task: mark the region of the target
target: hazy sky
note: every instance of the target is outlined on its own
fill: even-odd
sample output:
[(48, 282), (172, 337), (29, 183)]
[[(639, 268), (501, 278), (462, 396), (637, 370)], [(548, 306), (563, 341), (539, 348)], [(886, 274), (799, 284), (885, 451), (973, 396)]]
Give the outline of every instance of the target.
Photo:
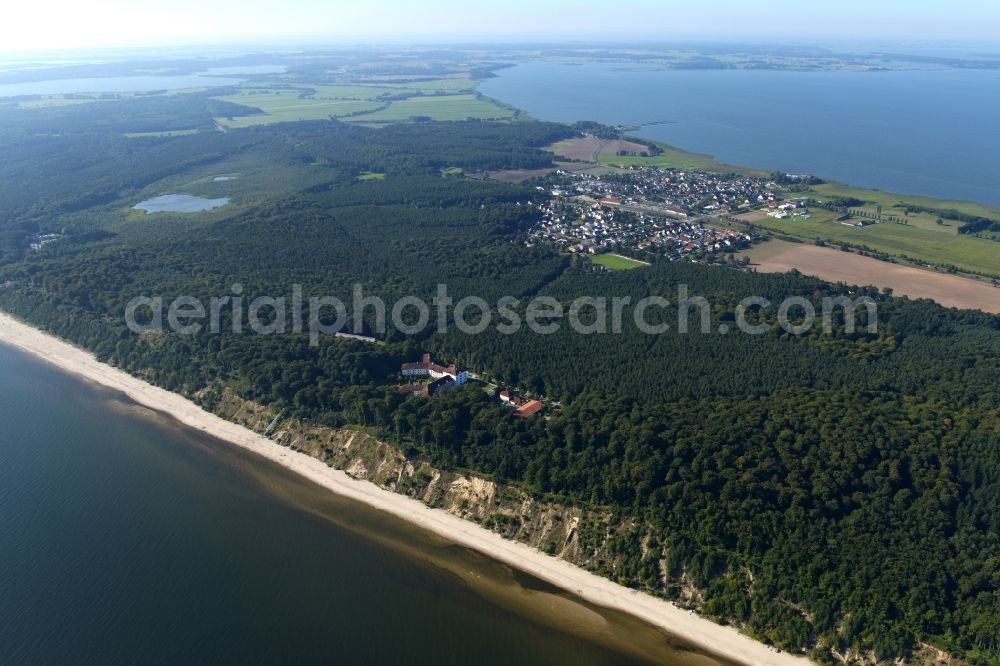
[(727, 0), (674, 2), (669, 0), (578, 0), (571, 2), (539, 0), (501, 0), (497, 2), (441, 0), (367, 0), (361, 3), (321, 0), (11, 0), (0, 12), (0, 50), (11, 51), (59, 48), (160, 45), (164, 44), (249, 42), (273, 37), (406, 38), (412, 41), (442, 39), (582, 39), (600, 37), (618, 41), (631, 37), (654, 38), (778, 38), (801, 42), (808, 39), (926, 39), (1000, 41), (1000, 3), (995, 0), (956, 0), (932, 2), (921, 0)]

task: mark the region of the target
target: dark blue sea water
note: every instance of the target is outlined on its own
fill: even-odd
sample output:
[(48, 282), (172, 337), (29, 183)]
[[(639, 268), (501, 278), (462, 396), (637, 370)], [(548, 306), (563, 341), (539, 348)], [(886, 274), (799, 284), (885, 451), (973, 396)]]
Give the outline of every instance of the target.
[(482, 83), (481, 92), (525, 110), (539, 119), (556, 121), (593, 120), (609, 124), (665, 123), (648, 127), (636, 134), (695, 152), (709, 154), (726, 163), (815, 174), (832, 180), (895, 192), (1000, 204), (1000, 114), (1000, 71), (965, 70), (861, 72), (835, 71), (807, 72), (736, 70), (682, 71), (639, 65), (596, 63), (576, 65), (538, 61), (499, 71), (499, 76)]
[(529, 577), (359, 505), (341, 499), (264, 460), (205, 436), (0, 344), (0, 664), (323, 664), (584, 664), (659, 663), (693, 665), (717, 663), (672, 647), (664, 635), (621, 615), (595, 611)]

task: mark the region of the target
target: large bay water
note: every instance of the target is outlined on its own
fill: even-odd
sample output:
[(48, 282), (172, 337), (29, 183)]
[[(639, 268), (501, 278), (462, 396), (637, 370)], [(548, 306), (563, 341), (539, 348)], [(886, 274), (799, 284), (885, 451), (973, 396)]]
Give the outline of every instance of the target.
[(1000, 204), (1000, 176), (995, 158), (1000, 152), (1000, 124), (996, 120), (1000, 100), (1000, 70), (887, 71), (879, 72), (824, 71), (814, 72), (734, 70), (683, 71), (633, 64), (532, 62), (501, 70), (480, 86), (483, 93), (520, 108), (540, 119), (556, 121), (593, 120), (608, 124), (652, 124), (636, 134), (714, 157), (729, 164), (810, 173), (851, 184), (904, 193)]
[(588, 606), (525, 575), (372, 510), (337, 497), (264, 460), (132, 404), (119, 395), (60, 372), (14, 349), (0, 345), (0, 663), (130, 664), (134, 663), (455, 664), (713, 664), (718, 662), (683, 649), (665, 635), (627, 617)]
[(230, 77), (193, 74), (182, 74), (178, 75), (142, 75), (57, 79), (14, 83), (0, 84), (0, 98), (30, 95), (50, 95), (84, 93), (120, 93), (193, 88), (230, 86), (240, 83), (242, 79)]

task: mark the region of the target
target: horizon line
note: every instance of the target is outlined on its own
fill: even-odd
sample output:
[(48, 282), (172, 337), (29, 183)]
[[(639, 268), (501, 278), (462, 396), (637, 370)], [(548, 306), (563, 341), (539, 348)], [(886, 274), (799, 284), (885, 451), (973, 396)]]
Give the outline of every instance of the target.
[(660, 46), (761, 46), (790, 47), (826, 49), (839, 45), (915, 47), (930, 46), (974, 47), (990, 45), (1000, 48), (1000, 39), (927, 36), (901, 37), (856, 36), (844, 37), (790, 37), (786, 35), (699, 35), (627, 36), (589, 35), (580, 33), (547, 36), (535, 35), (484, 35), (479, 37), (449, 34), (431, 35), (390, 34), (370, 35), (266, 35), (224, 38), (219, 40), (185, 39), (168, 39), (156, 44), (138, 44), (43, 46), (29, 49), (20, 48), (6, 49), (0, 44), (0, 57), (22, 55), (31, 56), (55, 53), (136, 51), (147, 52), (168, 49), (227, 49), (232, 48), (337, 49), (384, 47), (432, 48), (437, 47), (464, 48), (573, 46), (577, 48), (630, 48)]

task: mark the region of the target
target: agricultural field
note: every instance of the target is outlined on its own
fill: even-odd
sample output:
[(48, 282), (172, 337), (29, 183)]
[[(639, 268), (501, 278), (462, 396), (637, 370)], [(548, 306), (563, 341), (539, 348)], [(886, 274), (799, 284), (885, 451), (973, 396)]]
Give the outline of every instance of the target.
[(374, 98), (387, 91), (359, 86), (318, 86), (314, 88), (260, 87), (245, 87), (237, 94), (217, 97), (222, 101), (260, 109), (264, 114), (258, 115), (215, 119), (224, 128), (237, 128), (284, 122), (307, 120), (325, 120), (332, 117), (339, 118), (351, 114), (379, 109), (384, 104)]
[[(476, 85), (475, 81), (463, 77), (365, 85), (307, 85), (253, 84), (242, 87), (238, 93), (215, 98), (224, 101), (260, 109), (263, 113), (259, 115), (216, 119), (221, 127), (236, 128), (283, 122), (336, 118), (370, 124), (410, 121), (414, 117), (427, 117), (433, 120), (508, 119), (515, 115), (514, 111), (470, 92)], [(387, 97), (413, 95), (390, 102)]]
[(464, 78), (443, 78), (423, 81), (411, 81), (395, 83), (383, 83), (378, 85), (401, 92), (410, 92), (427, 94), (469, 92), (474, 90), (479, 83), (475, 80)]
[(600, 151), (603, 141), (595, 137), (588, 136), (562, 140), (546, 148), (558, 156), (571, 160), (590, 161), (596, 161), (597, 156)]
[(520, 183), (531, 178), (540, 177), (545, 176), (554, 169), (546, 167), (535, 169), (522, 169), (498, 171), (490, 172), (488, 175), (490, 179), (500, 182), (513, 183)]
[(409, 121), (416, 117), (423, 117), (441, 121), (462, 120), (470, 118), (486, 120), (491, 119), (501, 120), (514, 118), (515, 114), (513, 110), (472, 94), (460, 94), (456, 95), (434, 95), (413, 97), (392, 102), (388, 107), (374, 112), (350, 117), (345, 119), (350, 122), (356, 122), (377, 124)]
[(838, 221), (839, 214), (814, 208), (812, 219), (789, 218), (781, 220), (763, 216), (753, 221), (756, 226), (779, 233), (811, 240), (816, 238), (833, 243), (844, 242), (897, 256), (906, 257), (916, 261), (939, 265), (952, 265), (961, 270), (992, 276), (1000, 276), (1000, 246), (992, 241), (957, 234), (954, 228), (922, 224), (908, 224), (882, 223), (861, 227), (848, 226)]
[(391, 94), (398, 94), (402, 92), (386, 87), (358, 85), (328, 85), (310, 84), (297, 86), (307, 93), (319, 99), (326, 99), (375, 100), (384, 95)]
[(567, 159), (591, 162), (598, 162), (607, 159), (626, 159), (617, 155), (620, 152), (635, 153), (639, 154), (648, 152), (651, 148), (644, 144), (622, 139), (608, 140), (590, 136), (586, 136), (559, 141), (547, 149), (559, 156)]
[(602, 254), (594, 256), (591, 260), (592, 264), (603, 266), (615, 271), (622, 270), (630, 270), (644, 267), (650, 264), (616, 254)]
[(48, 95), (34, 99), (17, 102), (17, 108), (24, 109), (35, 109), (50, 108), (91, 103), (100, 101), (97, 97), (83, 96)]
[(181, 94), (190, 93), (205, 92), (206, 88), (180, 88), (154, 94), (142, 92), (75, 93), (61, 94), (37, 95), (32, 98), (17, 102), (16, 107), (22, 109), (36, 109), (61, 107), (100, 102), (111, 102), (143, 97), (169, 97)]
[(891, 288), (895, 295), (913, 298), (929, 298), (947, 307), (981, 310), (1000, 314), (1000, 288), (987, 281), (936, 272), (888, 262), (828, 247), (820, 247), (806, 243), (792, 243), (779, 240), (771, 240), (740, 253), (750, 258), (751, 264), (760, 272), (787, 272), (794, 269), (829, 281)]

